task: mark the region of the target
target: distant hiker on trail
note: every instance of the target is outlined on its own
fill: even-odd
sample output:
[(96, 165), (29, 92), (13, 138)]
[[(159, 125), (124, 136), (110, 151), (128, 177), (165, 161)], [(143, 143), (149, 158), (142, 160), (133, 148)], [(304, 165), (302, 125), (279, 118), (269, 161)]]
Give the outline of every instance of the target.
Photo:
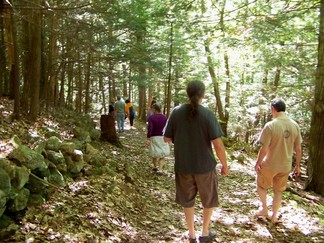
[(296, 165), (293, 172), (296, 176), (300, 176), (301, 146), (302, 140), (299, 125), (285, 114), (286, 107), (285, 102), (280, 99), (275, 99), (271, 101), (271, 112), (273, 120), (267, 123), (263, 129), (257, 141), (261, 144), (255, 167), (255, 171), (257, 172), (257, 191), (262, 205), (262, 209), (256, 213), (256, 216), (264, 216), (268, 217), (268, 210), (266, 200), (268, 188), (273, 187), (274, 195), (273, 200), (271, 222), (276, 224), (282, 197), (282, 193), (286, 188), (289, 174), (292, 168), (292, 161), (293, 151), (296, 151)]
[(110, 101), (109, 107), (108, 114), (114, 116), (115, 119), (115, 115), (114, 112), (115, 114), (115, 109), (114, 105), (115, 101), (113, 97)]
[(163, 170), (164, 162), (164, 157), (170, 155), (170, 149), (168, 143), (164, 142), (163, 135), (163, 130), (167, 121), (167, 117), (161, 113), (161, 105), (157, 103), (152, 105), (153, 115), (150, 116), (148, 120), (147, 137), (147, 142), (146, 142), (149, 147), (149, 152), (152, 157), (153, 167), (153, 171), (159, 173), (157, 174), (162, 174)]
[(174, 142), (175, 168), (176, 198), (176, 202), (184, 207), (185, 216), (189, 231), (189, 241), (192, 243), (197, 242), (194, 221), (194, 214), (195, 196), (199, 193), (203, 208), (203, 216), (202, 233), (199, 238), (199, 242), (211, 242), (216, 237), (216, 233), (208, 231), (214, 207), (219, 205), (217, 188), (218, 184), (217, 174), (215, 169), (216, 161), (213, 151), (212, 144), (216, 154), (222, 165), (221, 174), (225, 177), (229, 172), (227, 165), (226, 151), (221, 138), (223, 133), (217, 119), (212, 111), (202, 106), (201, 102), (204, 96), (205, 88), (204, 84), (199, 81), (193, 81), (188, 83), (186, 91), (189, 99), (189, 103), (175, 107), (172, 112), (166, 126), (164, 136), (165, 142)]
[(115, 108), (117, 123), (118, 132), (124, 132), (124, 128), (125, 114), (125, 103), (121, 98), (120, 96), (117, 96), (117, 101), (115, 103)]
[(135, 118), (135, 112), (133, 104), (131, 103), (129, 99), (126, 99), (126, 105), (125, 110), (126, 114), (129, 119), (130, 123), (130, 129), (136, 129), (133, 126), (134, 116)]

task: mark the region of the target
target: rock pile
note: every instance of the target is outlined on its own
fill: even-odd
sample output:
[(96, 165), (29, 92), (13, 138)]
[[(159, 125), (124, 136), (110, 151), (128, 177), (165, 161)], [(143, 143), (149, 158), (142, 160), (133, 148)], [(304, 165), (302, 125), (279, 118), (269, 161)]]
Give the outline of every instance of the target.
[(14, 135), (8, 144), (11, 148), (11, 152), (4, 158), (0, 158), (0, 239), (6, 234), (6, 230), (12, 223), (12, 219), (7, 215), (13, 215), (22, 211), (30, 205), (38, 205), (44, 203), (52, 192), (60, 188), (64, 189), (70, 179), (70, 182), (81, 173), (90, 174), (92, 168), (100, 166), (107, 163), (107, 159), (95, 148), (90, 143), (100, 139), (100, 130), (96, 129), (95, 123), (85, 127), (81, 122), (78, 127), (73, 128), (73, 139), (65, 140), (61, 138), (60, 134), (54, 131), (49, 131), (42, 137), (33, 138), (33, 146), (27, 146), (23, 144), (18, 136)]

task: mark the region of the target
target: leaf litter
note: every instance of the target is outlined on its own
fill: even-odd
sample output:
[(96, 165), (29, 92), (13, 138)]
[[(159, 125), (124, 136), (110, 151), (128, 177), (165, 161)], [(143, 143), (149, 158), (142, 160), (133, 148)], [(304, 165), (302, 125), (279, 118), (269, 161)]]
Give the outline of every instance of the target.
[[(93, 144), (107, 159), (108, 163), (104, 166), (109, 169), (112, 164), (117, 164), (117, 173), (105, 173), (98, 175), (82, 175), (68, 185), (67, 189), (54, 192), (46, 203), (37, 207), (29, 207), (20, 223), (20, 230), (5, 242), (155, 242), (187, 242), (187, 229), (182, 208), (174, 202), (175, 192), (173, 165), (173, 156), (166, 158), (165, 172), (161, 175), (153, 174), (150, 155), (145, 144), (146, 138), (146, 125), (135, 121), (136, 130), (127, 130), (119, 137), (124, 147), (118, 148), (108, 143), (100, 142)], [(324, 210), (322, 198), (317, 195), (303, 196), (306, 192), (300, 190), (300, 182), (290, 181), (291, 190), (284, 193), (279, 224), (274, 225), (264, 218), (257, 218), (253, 215), (260, 205), (255, 186), (255, 175), (253, 169), (253, 161), (255, 154), (247, 154), (248, 159), (244, 165), (230, 160), (230, 175), (226, 177), (219, 176), (219, 194), (221, 205), (215, 209), (212, 218), (211, 228), (217, 232), (216, 242), (324, 242)], [(197, 235), (201, 231), (202, 223), (201, 205), (198, 196), (195, 209), (196, 214), (195, 218)], [(267, 199), (270, 206), (272, 199), (270, 194)], [(232, 153), (231, 148), (227, 148), (228, 153)], [(308, 198), (316, 198), (319, 200), (312, 200)]]

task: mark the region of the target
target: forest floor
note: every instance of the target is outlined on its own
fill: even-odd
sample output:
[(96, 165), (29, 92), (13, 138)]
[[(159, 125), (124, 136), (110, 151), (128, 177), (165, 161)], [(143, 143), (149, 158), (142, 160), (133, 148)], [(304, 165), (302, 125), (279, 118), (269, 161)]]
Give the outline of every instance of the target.
[[(151, 161), (146, 144), (146, 124), (136, 121), (134, 130), (127, 129), (120, 137), (123, 147), (119, 148), (104, 142), (94, 142), (94, 146), (111, 161), (119, 163), (119, 172), (114, 175), (110, 173), (105, 173), (99, 176), (90, 176), (82, 175), (72, 182), (63, 190), (57, 190), (44, 205), (36, 207), (29, 207), (19, 222), (20, 230), (4, 242), (157, 242), (189, 242), (186, 238), (188, 234), (184, 217), (183, 209), (174, 202), (175, 192), (173, 166), (173, 156), (167, 157), (164, 175), (153, 174)], [(219, 194), (221, 205), (213, 212), (211, 229), (217, 232), (217, 236), (214, 242), (324, 242), (324, 214), (323, 197), (302, 190), (303, 181), (290, 181), (290, 186), (288, 191), (284, 193), (279, 223), (275, 225), (265, 218), (258, 218), (253, 215), (260, 205), (256, 192), (254, 166), (255, 155), (247, 155), (248, 159), (242, 164), (229, 160), (230, 175), (226, 177), (219, 176)], [(202, 217), (199, 197), (196, 203), (196, 223), (197, 237), (200, 233)], [(270, 210), (271, 200), (271, 192), (268, 197)], [(229, 153), (236, 152), (227, 147)]]

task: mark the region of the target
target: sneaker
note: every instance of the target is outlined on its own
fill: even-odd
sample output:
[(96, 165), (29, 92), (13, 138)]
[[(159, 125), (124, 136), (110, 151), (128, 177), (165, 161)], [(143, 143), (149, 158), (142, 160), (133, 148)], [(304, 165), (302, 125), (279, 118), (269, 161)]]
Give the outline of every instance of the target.
[(159, 169), (157, 169), (156, 173), (159, 175), (163, 175), (163, 171)]
[(199, 242), (212, 242), (214, 238), (215, 240), (216, 236), (216, 233), (212, 232), (211, 233), (210, 231), (208, 236), (200, 236), (199, 238)]

